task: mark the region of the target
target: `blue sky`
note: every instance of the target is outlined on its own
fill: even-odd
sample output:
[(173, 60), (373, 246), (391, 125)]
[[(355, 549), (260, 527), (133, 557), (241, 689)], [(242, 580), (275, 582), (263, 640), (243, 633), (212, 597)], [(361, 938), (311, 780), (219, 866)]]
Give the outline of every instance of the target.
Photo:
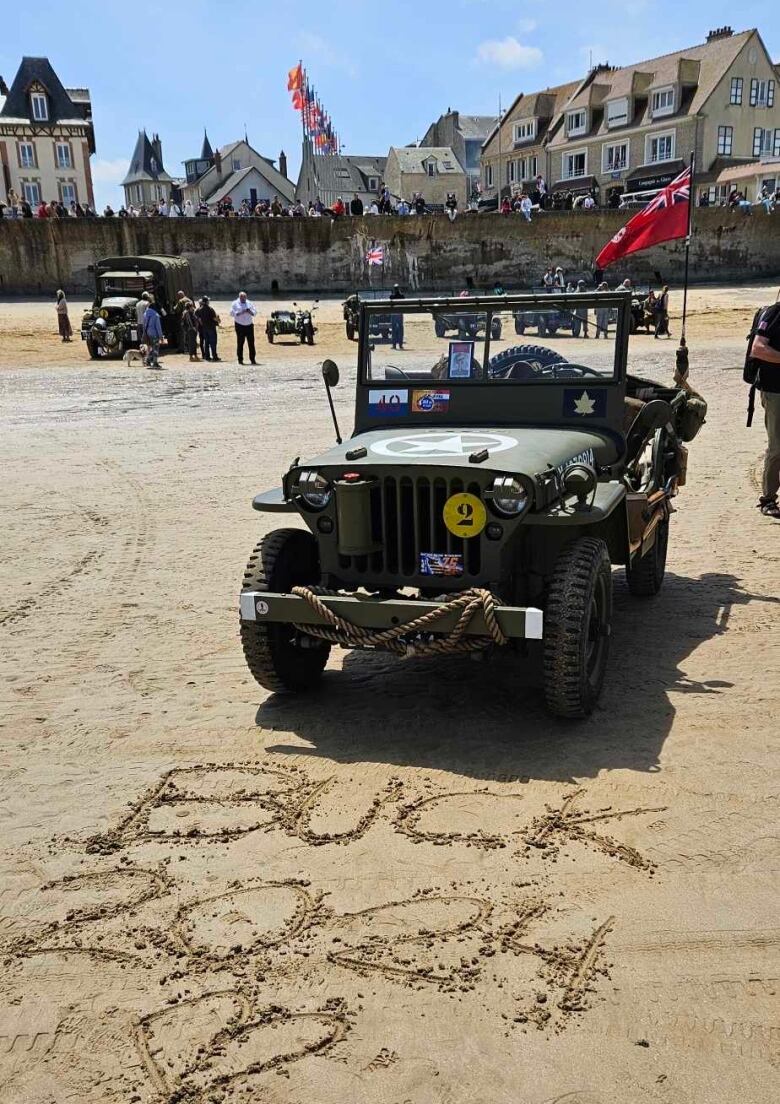
[(41, 0), (32, 19), (4, 20), (0, 46), (0, 72), (9, 84), (23, 55), (47, 55), (64, 84), (91, 89), (97, 147), (93, 165), (98, 206), (122, 201), (119, 188), (139, 127), (160, 132), (166, 169), (174, 175), (183, 173), (181, 161), (200, 152), (204, 124), (215, 147), (242, 136), (246, 124), (250, 142), (269, 158), (287, 151), (290, 176), (296, 177), (300, 156), (300, 125), (286, 89), (286, 72), (300, 56), (349, 153), (385, 154), (389, 146), (414, 142), (448, 106), (473, 114), (495, 113), (500, 94), (506, 107), (519, 91), (531, 91), (581, 76), (591, 61), (627, 64), (703, 41), (709, 29), (730, 23), (736, 31), (757, 26), (773, 58), (780, 61), (780, 16), (771, 4), (692, 0), (624, 0), (598, 5), (569, 0), (533, 5), (501, 0), (429, 0), (360, 5), (344, 0), (267, 5), (205, 3), (193, 0), (181, 5), (139, 8), (123, 3), (82, 0), (72, 9)]

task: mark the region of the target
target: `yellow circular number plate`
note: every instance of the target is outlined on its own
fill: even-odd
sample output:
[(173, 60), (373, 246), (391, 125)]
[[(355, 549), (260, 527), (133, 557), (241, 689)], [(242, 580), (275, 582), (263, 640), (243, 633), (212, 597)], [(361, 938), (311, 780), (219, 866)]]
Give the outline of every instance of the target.
[(453, 535), (463, 538), (477, 536), (485, 528), (487, 517), (485, 507), (481, 500), (471, 493), (458, 493), (451, 496), (446, 502), (443, 509), (443, 517), (446, 527)]

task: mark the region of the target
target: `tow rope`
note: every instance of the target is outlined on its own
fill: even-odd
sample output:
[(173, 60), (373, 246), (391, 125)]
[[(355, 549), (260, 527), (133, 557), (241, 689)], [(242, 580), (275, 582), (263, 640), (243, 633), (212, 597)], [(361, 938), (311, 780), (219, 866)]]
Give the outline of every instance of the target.
[[(378, 647), (404, 657), (468, 653), (483, 650), (493, 644), (504, 645), (509, 641), (498, 623), (496, 615), (496, 599), (489, 590), (473, 588), (456, 595), (438, 607), (409, 622), (385, 630), (375, 631), (356, 626), (335, 613), (321, 601), (320, 595), (336, 595), (332, 592), (295, 585), (292, 589), (293, 594), (304, 599), (311, 608), (328, 622), (327, 626), (295, 624), (297, 631), (346, 647)], [(409, 634), (435, 630), (436, 623), (454, 611), (461, 610), (455, 628), (441, 638), (412, 644), (403, 642), (400, 638)], [(490, 636), (464, 637), (466, 630), (476, 613), (481, 610)]]

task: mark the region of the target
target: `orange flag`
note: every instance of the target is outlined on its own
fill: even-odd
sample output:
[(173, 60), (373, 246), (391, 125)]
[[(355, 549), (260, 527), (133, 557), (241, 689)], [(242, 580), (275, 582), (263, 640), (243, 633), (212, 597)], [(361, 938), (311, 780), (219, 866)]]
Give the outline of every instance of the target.
[(301, 62), (288, 72), (288, 91), (293, 91), (300, 90), (302, 86), (303, 75)]

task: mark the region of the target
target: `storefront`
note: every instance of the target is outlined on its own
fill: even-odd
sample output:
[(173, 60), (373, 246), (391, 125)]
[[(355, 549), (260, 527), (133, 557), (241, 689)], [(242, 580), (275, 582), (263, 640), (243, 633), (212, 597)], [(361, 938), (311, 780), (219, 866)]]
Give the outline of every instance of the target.
[(664, 188), (674, 180), (685, 169), (685, 162), (681, 159), (671, 162), (666, 162), (662, 165), (643, 165), (632, 171), (625, 180), (625, 193), (648, 192), (654, 192)]

